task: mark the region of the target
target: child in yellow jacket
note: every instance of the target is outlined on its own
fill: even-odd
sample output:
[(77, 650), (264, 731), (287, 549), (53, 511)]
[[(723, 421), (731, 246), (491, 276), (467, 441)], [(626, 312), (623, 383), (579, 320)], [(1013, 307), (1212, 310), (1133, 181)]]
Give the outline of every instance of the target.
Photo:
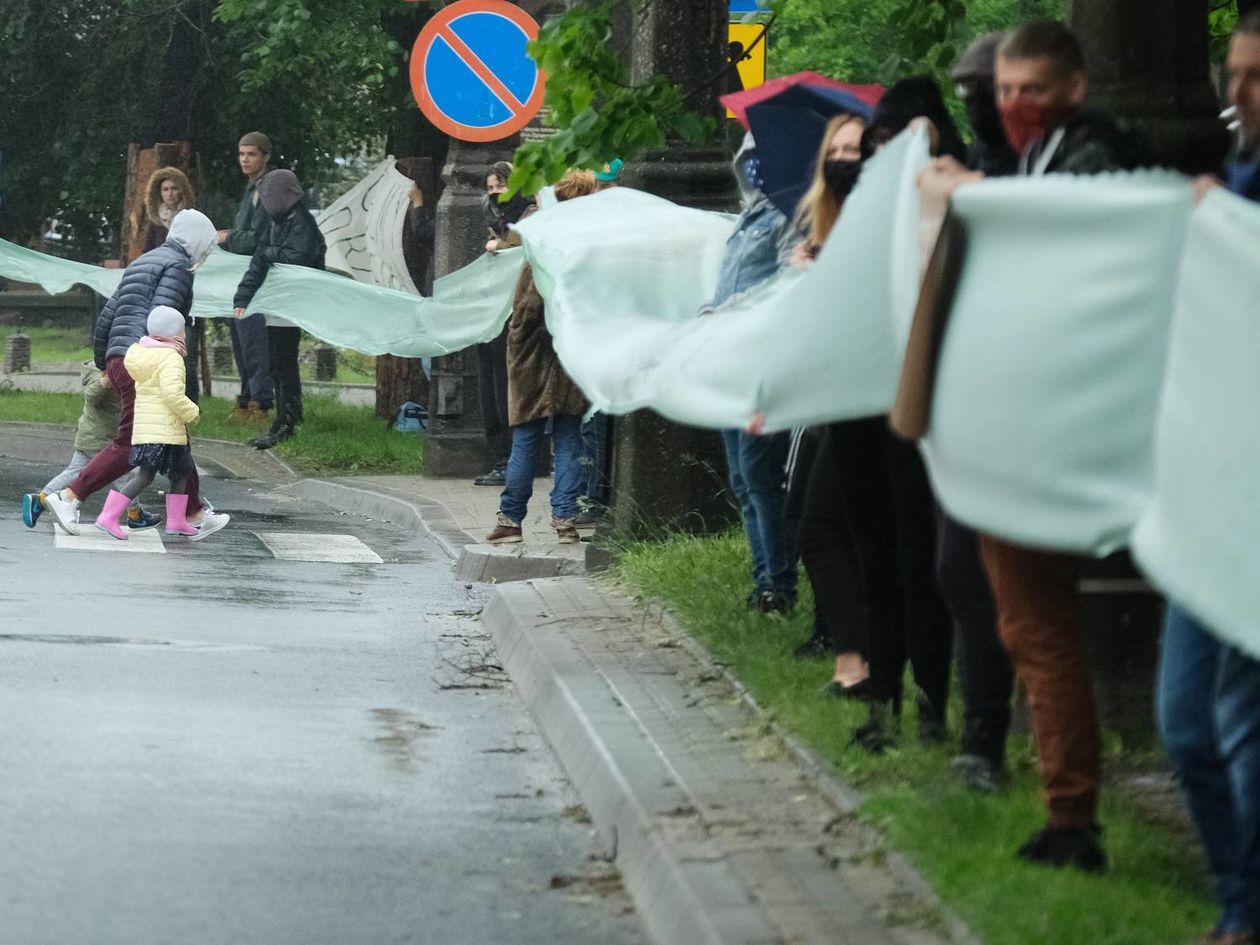
[(121, 540), (127, 540), (129, 534), (119, 525), (123, 509), (161, 473), (171, 482), (166, 498), (166, 534), (199, 539), (227, 524), (228, 515), (216, 515), (199, 529), (187, 523), (186, 481), (193, 465), (187, 426), (199, 422), (199, 407), (185, 395), (185, 323), (183, 315), (174, 308), (159, 305), (148, 315), (146, 335), (128, 349), (123, 365), (135, 383), (135, 404), (130, 461), (137, 471), (122, 489), (110, 492), (95, 526)]

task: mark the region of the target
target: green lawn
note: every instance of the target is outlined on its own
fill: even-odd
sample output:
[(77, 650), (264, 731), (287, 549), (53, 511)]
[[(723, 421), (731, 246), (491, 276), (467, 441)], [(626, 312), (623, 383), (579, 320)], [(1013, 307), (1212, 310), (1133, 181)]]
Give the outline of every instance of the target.
[[(1035, 867), (1017, 861), (1013, 851), (1044, 822), (1027, 738), (1012, 738), (1015, 781), (1004, 794), (991, 798), (970, 793), (951, 781), (947, 763), (953, 747), (924, 748), (916, 742), (912, 705), (908, 708), (899, 747), (878, 758), (849, 745), (852, 730), (866, 717), (863, 706), (824, 696), (820, 691), (831, 675), (830, 660), (797, 661), (791, 650), (810, 634), (809, 593), (789, 620), (775, 620), (748, 611), (743, 600), (751, 580), (746, 543), (738, 532), (707, 540), (678, 535), (658, 543), (632, 543), (619, 547), (618, 579), (634, 592), (664, 602), (698, 640), (748, 687), (772, 718), (835, 766), (836, 771), (867, 794), (859, 815), (873, 823), (926, 875), (944, 901), (989, 945), (1183, 945), (1206, 932), (1216, 916), (1196, 844), (1141, 813), (1136, 804), (1113, 789), (1105, 791), (1102, 816), (1113, 871), (1103, 878)], [(1110, 739), (1109, 765), (1120, 762), (1117, 739)], [(961, 708), (956, 703), (950, 714), (954, 730)]]
[[(9, 335), (22, 331), (31, 338), (31, 357), (34, 364), (44, 364), (86, 360), (92, 357), (87, 327), (19, 327), (0, 324), (0, 349)], [(346, 349), (338, 349), (338, 361), (335, 382), (347, 384), (373, 384), (375, 380), (375, 357)], [(308, 380), (314, 379), (314, 365), (304, 361), (301, 366), (301, 377)], [(308, 341), (303, 347), (303, 353), (315, 343)]]
[(79, 327), (28, 327), (20, 329), (16, 326), (0, 325), (0, 348), (9, 336), (21, 331), (31, 338), (31, 358), (33, 363), (49, 363), (88, 360), (92, 355), (88, 330), (86, 323)]
[[(306, 396), (304, 400), (305, 422), (295, 437), (277, 447), (277, 454), (305, 472), (347, 474), (363, 473), (419, 474), (422, 464), (423, 439), (413, 434), (397, 433), (367, 407), (346, 406), (330, 396)], [(0, 421), (18, 421), (75, 424), (82, 408), (82, 398), (76, 394), (54, 394), (0, 389)], [(232, 401), (209, 398), (202, 402), (202, 422), (193, 429), (194, 443), (197, 437), (244, 442), (266, 431), (263, 427), (241, 425), (228, 420)]]

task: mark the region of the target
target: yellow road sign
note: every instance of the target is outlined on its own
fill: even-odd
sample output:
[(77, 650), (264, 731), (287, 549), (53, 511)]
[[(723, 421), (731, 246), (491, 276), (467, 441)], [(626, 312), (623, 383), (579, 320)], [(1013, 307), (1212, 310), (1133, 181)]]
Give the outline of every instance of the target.
[[(751, 89), (766, 83), (766, 54), (768, 37), (757, 42), (764, 29), (764, 24), (730, 23), (729, 27), (728, 40), (732, 47), (731, 54), (744, 56), (738, 61), (738, 71), (744, 90)], [(735, 117), (728, 110), (728, 117)], [(733, 48), (738, 44), (738, 49)]]

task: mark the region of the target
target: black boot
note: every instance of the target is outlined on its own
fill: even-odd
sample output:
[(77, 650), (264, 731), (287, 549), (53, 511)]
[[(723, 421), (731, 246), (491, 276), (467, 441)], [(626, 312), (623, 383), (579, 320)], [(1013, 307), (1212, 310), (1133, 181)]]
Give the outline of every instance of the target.
[(917, 729), (919, 741), (925, 745), (942, 744), (947, 738), (946, 714), (944, 706), (936, 706), (921, 690), (916, 693), (917, 719)]
[(881, 754), (896, 742), (900, 720), (900, 696), (895, 699), (884, 701), (870, 701), (868, 719), (864, 724), (855, 730), (852, 741), (865, 750), (874, 754)]
[(1107, 857), (1102, 844), (1102, 829), (1097, 823), (1087, 827), (1057, 827), (1047, 826), (1027, 841), (1018, 851), (1018, 857), (1029, 862), (1057, 868), (1070, 867), (1089, 873), (1102, 873), (1107, 871), (1108, 865)]

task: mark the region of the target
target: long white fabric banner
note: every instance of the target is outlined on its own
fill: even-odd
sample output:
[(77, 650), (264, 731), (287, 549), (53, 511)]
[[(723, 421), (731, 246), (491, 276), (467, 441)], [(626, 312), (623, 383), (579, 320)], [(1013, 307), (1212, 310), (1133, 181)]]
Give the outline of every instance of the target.
[[(247, 311), (281, 316), (327, 343), (373, 355), (390, 354), (402, 357), (441, 356), (497, 337), (509, 317), (513, 292), (523, 264), (522, 252), (518, 248), (492, 256), (486, 254), (462, 269), (436, 281), (432, 298), (355, 281), (336, 274), (287, 265), (275, 265)], [(51, 292), (62, 292), (79, 283), (107, 296), (113, 293), (123, 273), (43, 254), (0, 240), (0, 276), (37, 284)], [(250, 258), (216, 249), (196, 273), (192, 314), (200, 318), (232, 317), (234, 293), (248, 266)]]
[(546, 304), (547, 321), (564, 367), (597, 409), (616, 414), (647, 407), (680, 422), (709, 427), (743, 427), (755, 413), (764, 413), (766, 430), (886, 412), (901, 363), (896, 336), (908, 322), (917, 296), (918, 206), (915, 178), (927, 161), (927, 136), (921, 132), (902, 136), (870, 163), (818, 261), (803, 272), (783, 271), (769, 282), (703, 315), (700, 309), (714, 296), (721, 260), (733, 223), (728, 217), (687, 209), (645, 194), (620, 188), (562, 203), (517, 225)]
[(1154, 491), (1133, 537), (1134, 556), (1154, 582), (1216, 632), (1260, 660), (1260, 418), (1260, 268), (1256, 263), (1256, 249), (1260, 244), (1260, 207), (1217, 189), (1194, 211), (1183, 260), (1155, 438)]
[(987, 533), (1041, 547), (1105, 553), (1123, 545), (1152, 492), (1152, 439), (1177, 275), (1191, 207), (1190, 181), (1177, 175), (1148, 173), (1107, 177), (1053, 177), (985, 182), (958, 189), (951, 206), (966, 230), (966, 261), (944, 335), (925, 450), (938, 498), (953, 516)]

